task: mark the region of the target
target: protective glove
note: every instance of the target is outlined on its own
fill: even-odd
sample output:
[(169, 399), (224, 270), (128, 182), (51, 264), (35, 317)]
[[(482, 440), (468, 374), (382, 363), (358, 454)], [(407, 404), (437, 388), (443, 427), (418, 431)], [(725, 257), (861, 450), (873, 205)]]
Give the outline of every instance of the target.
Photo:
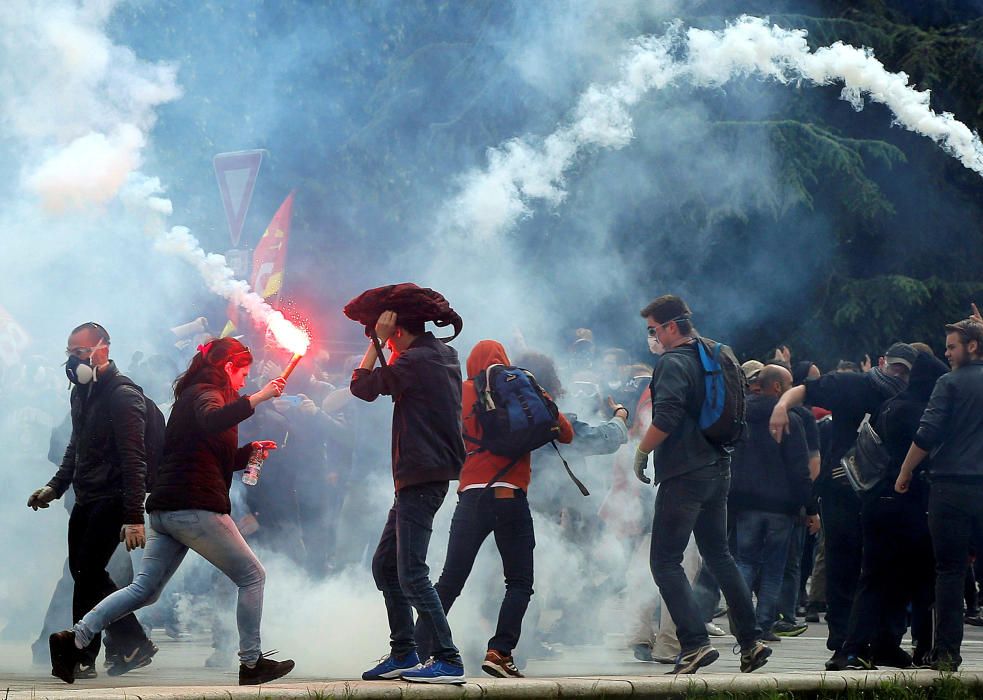
[(139, 547), (144, 548), (146, 544), (145, 526), (142, 524), (126, 524), (121, 528), (120, 541), (125, 543), (127, 551), (131, 551)]
[(29, 498), (27, 505), (36, 511), (40, 508), (48, 508), (50, 502), (56, 498), (55, 490), (48, 486), (45, 486), (33, 492)]
[(646, 484), (651, 484), (651, 479), (645, 474), (648, 464), (650, 453), (642, 451), (640, 448), (636, 448), (636, 452), (633, 466), (636, 477), (642, 482)]

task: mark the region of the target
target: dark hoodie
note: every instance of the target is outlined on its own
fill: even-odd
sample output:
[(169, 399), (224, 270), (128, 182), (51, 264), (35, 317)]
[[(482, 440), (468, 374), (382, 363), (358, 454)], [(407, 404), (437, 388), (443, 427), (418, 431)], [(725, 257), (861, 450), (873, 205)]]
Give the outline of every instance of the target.
[(779, 445), (772, 437), (769, 428), (770, 417), (778, 399), (768, 395), (751, 395), (747, 398), (746, 433), (735, 449), (731, 467), (731, 482), (728, 506), (733, 511), (753, 510), (796, 515), (810, 499), (812, 487), (808, 469), (809, 453), (801, 418), (794, 412), (789, 412), (789, 432)]
[[(913, 364), (907, 388), (897, 396), (890, 399), (883, 404), (874, 422), (875, 427), (891, 457), (885, 477), (871, 495), (886, 495), (897, 496), (894, 487), (900, 468), (919, 427), (919, 422), (938, 379), (949, 372), (949, 367), (929, 353), (920, 352)], [(926, 502), (928, 490), (927, 484), (923, 478), (915, 478), (908, 493), (912, 500), (922, 503)], [(927, 460), (923, 465), (922, 473), (931, 467)]]
[[(462, 420), (464, 433), (480, 440), (482, 431), (475, 412), (475, 405), (478, 399), (473, 379), (493, 365), (499, 364), (507, 366), (511, 364), (503, 346), (495, 340), (482, 340), (477, 343), (469, 355), (466, 366), (468, 379), (463, 383), (462, 400)], [(513, 461), (512, 458), (497, 455), (485, 450), (478, 451), (477, 446), (468, 442), (470, 450), (460, 476), (459, 492), (469, 486), (484, 485)], [(527, 491), (531, 480), (530, 456), (528, 452), (520, 458), (500, 481)], [(559, 417), (560, 434), (557, 441), (569, 444), (573, 438), (573, 429), (569, 420), (561, 413)]]
[(238, 446), (238, 424), (254, 414), (247, 397), (238, 395), (232, 388), (223, 370), (209, 366), (202, 370), (196, 383), (186, 388), (175, 401), (166, 428), (162, 460), (146, 507), (146, 511), (204, 510), (224, 514), (231, 512), (229, 495), (233, 472), (244, 468), (250, 453), (250, 445)]

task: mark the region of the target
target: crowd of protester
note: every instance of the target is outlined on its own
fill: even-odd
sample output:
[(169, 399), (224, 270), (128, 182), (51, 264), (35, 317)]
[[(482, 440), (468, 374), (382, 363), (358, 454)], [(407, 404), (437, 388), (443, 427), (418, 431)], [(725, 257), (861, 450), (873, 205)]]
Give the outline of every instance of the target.
[[(963, 624), (983, 625), (979, 610), (975, 539), (983, 522), (983, 444), (976, 435), (983, 415), (983, 322), (977, 313), (940, 330), (939, 338), (895, 342), (876, 358), (838, 361), (825, 370), (786, 347), (740, 365), (748, 396), (741, 438), (723, 447), (704, 437), (697, 419), (705, 395), (695, 342), (697, 318), (679, 297), (661, 297), (644, 309), (650, 353), (640, 358), (619, 347), (597, 348), (592, 331), (581, 328), (555, 357), (529, 348), (519, 334), (507, 342), (481, 341), (462, 363), (421, 326), (391, 319), (385, 335), (404, 369), (379, 374), (374, 347), (364, 357), (313, 351), (283, 393), (283, 355), (270, 346), (249, 355), (241, 395), (258, 397), (237, 416), (239, 446), (271, 445), (258, 484), (232, 480), (227, 513), (246, 546), (237, 553), (254, 578), (206, 556), (239, 587), (240, 635), (247, 588), (261, 599), (262, 567), (251, 551), (276, 551), (317, 582), (350, 567), (371, 571), (386, 599), (393, 642), (391, 653), (363, 677), (461, 683), (465, 672), (446, 617), (466, 584), (482, 541), (493, 533), (505, 575), (506, 595), (500, 610), (484, 613), (498, 624), (482, 669), (495, 676), (520, 677), (523, 661), (551, 654), (558, 645), (592, 643), (608, 631), (600, 602), (616, 599), (624, 606), (626, 654), (642, 662), (668, 664), (678, 673), (691, 673), (718, 658), (710, 638), (736, 635), (744, 672), (762, 667), (778, 642), (790, 643), (825, 615), (830, 670), (924, 667), (958, 669)], [(20, 435), (32, 449), (45, 434), (48, 468), (61, 467), (53, 480), (30, 497), (35, 510), (62, 496), (72, 515), (66, 564), (33, 647), (35, 663), (56, 663), (49, 635), (72, 634), (71, 679), (95, 677), (100, 630), (111, 676), (148, 664), (157, 650), (152, 634), (181, 635), (191, 624), (211, 628), (214, 652), (205, 665), (222, 668), (234, 659), (235, 640), (228, 627), (236, 587), (202, 560), (166, 586), (184, 553), (146, 589), (142, 563), (126, 554), (146, 544), (142, 513), (114, 486), (118, 513), (106, 520), (103, 488), (65, 472), (65, 446), (80, 438), (78, 420), (70, 420), (63, 370), (40, 358), (4, 367), (0, 380), (5, 435)], [(460, 441), (482, 439), (469, 407), (477, 400), (473, 380), (495, 364), (524, 368), (559, 407), (557, 449), (547, 445), (513, 461)], [(181, 400), (172, 385), (185, 366), (205, 363), (212, 343), (179, 342), (147, 357), (138, 353), (119, 368), (169, 418), (168, 431), (182, 419), (171, 413)], [(534, 527), (547, 524), (581, 554), (593, 575), (575, 587), (542, 580), (533, 595)], [(401, 517), (432, 522), (451, 481), (457, 481), (458, 503), (449, 535), (445, 565), (434, 587), (428, 577), (425, 548), (399, 553), (415, 531)], [(890, 458), (884, 478), (862, 491), (851, 481), (843, 464), (865, 423), (875, 430)], [(258, 615), (250, 646), (240, 643), (241, 682), (263, 682), (290, 670), (259, 655)], [(159, 493), (146, 504), (154, 537), (185, 526), (156, 519), (152, 510), (210, 509), (200, 502), (159, 507)], [(397, 497), (381, 542), (377, 493), (392, 470)], [(448, 463), (424, 477), (405, 464), (405, 453), (431, 449), (430, 464)], [(105, 329), (69, 349), (76, 357), (109, 349)], [(447, 407), (462, 405), (464, 414), (435, 419), (435, 385), (447, 384)], [(444, 359), (403, 367), (425, 345)], [(414, 420), (413, 400), (428, 407), (423, 423), (408, 431), (401, 423)], [(116, 548), (100, 530), (121, 522), (124, 542)], [(209, 612), (191, 620), (180, 611), (191, 599)], [(583, 499), (569, 480), (577, 474), (595, 494)], [(945, 363), (925, 342), (946, 338)], [(406, 517), (410, 492), (426, 507)], [(417, 399), (406, 399), (415, 381), (424, 388)], [(131, 592), (125, 606), (115, 589)], [(434, 375), (435, 362), (451, 373)]]

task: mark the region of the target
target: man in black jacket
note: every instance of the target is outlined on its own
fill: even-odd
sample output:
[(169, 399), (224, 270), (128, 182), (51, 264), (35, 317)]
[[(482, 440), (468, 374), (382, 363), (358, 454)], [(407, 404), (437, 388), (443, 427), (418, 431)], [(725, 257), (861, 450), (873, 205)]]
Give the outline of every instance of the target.
[(749, 588), (757, 590), (757, 621), (764, 633), (766, 641), (780, 641), (773, 631), (792, 530), (799, 512), (811, 495), (811, 481), (809, 475), (809, 453), (802, 421), (797, 413), (790, 414), (790, 433), (779, 445), (769, 435), (769, 420), (777, 399), (792, 386), (792, 374), (784, 368), (776, 365), (766, 365), (758, 375), (760, 393), (747, 396), (746, 435), (736, 448), (733, 458), (728, 508), (732, 512), (734, 557)]
[[(827, 670), (844, 670), (848, 659), (842, 648), (846, 639), (850, 614), (860, 573), (862, 552), (861, 502), (847, 480), (840, 460), (855, 443), (858, 429), (866, 415), (874, 415), (883, 402), (899, 393), (905, 388), (917, 351), (905, 343), (896, 343), (889, 347), (878, 366), (867, 372), (835, 372), (811, 379), (785, 393), (775, 406), (770, 423), (771, 436), (779, 443), (788, 432), (790, 409), (803, 403), (832, 411), (831, 448), (823, 452), (820, 477), (817, 482), (825, 540), (827, 617), (828, 627), (827, 648), (834, 653), (826, 664)], [(899, 617), (890, 628), (881, 629), (886, 639), (895, 637), (898, 629), (903, 631), (904, 619)], [(877, 646), (891, 647), (887, 641)]]
[(914, 469), (931, 454), (931, 482), (928, 512), (929, 524), (936, 562), (936, 623), (933, 667), (957, 670), (961, 662), (960, 650), (963, 634), (963, 608), (962, 589), (969, 552), (983, 531), (983, 391), (983, 323), (969, 319), (946, 326), (946, 356), (953, 370), (937, 381), (899, 474), (895, 488), (898, 493), (908, 492)]
[[(122, 539), (129, 550), (145, 546), (144, 509), (147, 470), (144, 437), (146, 409), (142, 394), (131, 385), (121, 383), (119, 371), (109, 357), (110, 334), (100, 325), (90, 321), (75, 328), (68, 338), (66, 372), (74, 385), (71, 394), (72, 433), (60, 467), (49, 483), (31, 495), (27, 505), (36, 510), (61, 497), (71, 485), (75, 488), (76, 502), (70, 516), (68, 533), (69, 567), (74, 580), (73, 619), (77, 622), (98, 603), (117, 589), (107, 570), (108, 562)], [(108, 628), (120, 655), (108, 672), (114, 676), (148, 664), (158, 649), (147, 637), (137, 619), (130, 613)], [(94, 665), (99, 649), (100, 639), (98, 634), (87, 647), (76, 671), (76, 678), (95, 677)]]
[(650, 561), (654, 579), (677, 627), (677, 636), (682, 650), (673, 673), (689, 674), (715, 661), (720, 655), (710, 644), (704, 620), (681, 563), (691, 535), (695, 537), (699, 551), (728, 602), (733, 631), (741, 648), (741, 672), (750, 672), (764, 665), (773, 650), (760, 641), (761, 631), (757, 626), (750, 592), (731, 555), (727, 541), (727, 501), (730, 478), (730, 456), (727, 450), (708, 441), (700, 428), (698, 420), (705, 397), (705, 374), (695, 346), (697, 335), (688, 306), (677, 296), (665, 295), (652, 301), (640, 314), (647, 320), (649, 337), (656, 337), (665, 350), (656, 368), (651, 384), (653, 420), (637, 447), (634, 468), (637, 477), (645, 483), (651, 483), (645, 473), (650, 452), (655, 454), (656, 481), (660, 486), (655, 503)]
[[(360, 367), (354, 371), (350, 387), (353, 396), (371, 402), (381, 395), (391, 396), (394, 403), (392, 431), (392, 465), (396, 496), (372, 562), (373, 577), (386, 602), (391, 634), (391, 654), (363, 675), (364, 680), (402, 679), (417, 682), (464, 684), (464, 666), (438, 596), (430, 580), (426, 559), (434, 516), (448, 493), (449, 481), (458, 479), (465, 456), (461, 425), (462, 375), (456, 351), (424, 330), (423, 322), (398, 326), (395, 312), (385, 311), (374, 327), (380, 342), (387, 342), (396, 355), (390, 365), (373, 369), (378, 357), (371, 342)], [(421, 667), (414, 639), (413, 607), (434, 641), (432, 661)]]

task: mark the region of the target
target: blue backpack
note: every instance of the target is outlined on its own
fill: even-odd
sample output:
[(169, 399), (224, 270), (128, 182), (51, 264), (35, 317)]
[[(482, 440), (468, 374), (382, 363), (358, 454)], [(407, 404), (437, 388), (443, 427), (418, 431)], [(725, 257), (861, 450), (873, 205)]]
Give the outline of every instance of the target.
[(474, 406), (474, 412), (482, 429), (482, 437), (480, 441), (465, 435), (466, 439), (497, 455), (512, 457), (519, 457), (556, 439), (559, 434), (559, 412), (556, 405), (539, 385), (532, 374), (521, 368), (496, 364), (489, 367), (473, 380), (478, 398)]
[(745, 422), (745, 410), (746, 380), (736, 357), (728, 346), (706, 338), (698, 337), (696, 342), (699, 358), (704, 372), (705, 394), (698, 421), (704, 437), (711, 443), (725, 447), (734, 445), (742, 436)]
[(464, 434), (465, 441), (478, 445), (478, 450), (486, 450), (494, 454), (512, 458), (511, 462), (497, 473), (488, 485), (499, 481), (526, 454), (547, 444), (552, 444), (570, 477), (585, 496), (590, 493), (573, 473), (554, 443), (560, 432), (558, 407), (529, 371), (518, 367), (494, 364), (473, 379), (477, 397), (473, 410), (482, 431), (481, 439)]

